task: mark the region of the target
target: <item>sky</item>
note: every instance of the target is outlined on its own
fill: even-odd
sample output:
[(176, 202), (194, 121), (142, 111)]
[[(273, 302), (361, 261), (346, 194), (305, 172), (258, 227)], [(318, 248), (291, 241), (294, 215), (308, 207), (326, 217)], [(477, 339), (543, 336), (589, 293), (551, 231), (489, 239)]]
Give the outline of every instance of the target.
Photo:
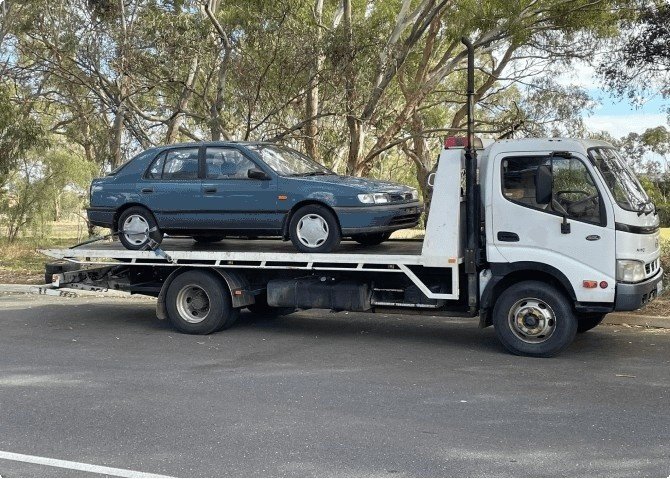
[(580, 86), (586, 90), (592, 98), (599, 103), (592, 112), (584, 111), (583, 116), (586, 127), (595, 132), (605, 130), (615, 138), (619, 138), (633, 132), (640, 133), (647, 129), (662, 125), (668, 127), (668, 118), (664, 110), (670, 103), (670, 101), (662, 99), (660, 95), (656, 95), (649, 98), (642, 99), (640, 106), (632, 105), (628, 98), (623, 100), (612, 97), (610, 93), (602, 89), (602, 85), (596, 76), (594, 68), (583, 62), (577, 62), (571, 70), (563, 75), (560, 81), (565, 84), (571, 84)]

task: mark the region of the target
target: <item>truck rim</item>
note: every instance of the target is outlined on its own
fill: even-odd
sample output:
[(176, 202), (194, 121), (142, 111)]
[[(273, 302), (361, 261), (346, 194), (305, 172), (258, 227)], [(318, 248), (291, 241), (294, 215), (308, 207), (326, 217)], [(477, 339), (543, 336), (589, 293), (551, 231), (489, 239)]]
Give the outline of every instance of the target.
[(510, 309), (508, 317), (508, 321), (510, 329), (516, 337), (525, 342), (530, 343), (541, 343), (549, 339), (555, 330), (556, 324), (556, 319), (554, 311), (548, 304), (537, 298), (524, 298), (517, 301)]
[(307, 247), (314, 248), (321, 246), (328, 238), (329, 234), (329, 228), (328, 224), (324, 218), (317, 214), (309, 214), (302, 217), (299, 221), (297, 227), (297, 235), (300, 242)]
[(148, 237), (149, 225), (147, 220), (140, 215), (130, 215), (125, 220), (123, 224), (123, 233), (126, 240), (130, 243), (136, 245), (140, 245), (144, 243)]
[(177, 309), (181, 317), (186, 321), (193, 324), (202, 322), (206, 319), (210, 311), (210, 302), (209, 297), (204, 289), (196, 285), (191, 284), (182, 288), (177, 295), (176, 302)]

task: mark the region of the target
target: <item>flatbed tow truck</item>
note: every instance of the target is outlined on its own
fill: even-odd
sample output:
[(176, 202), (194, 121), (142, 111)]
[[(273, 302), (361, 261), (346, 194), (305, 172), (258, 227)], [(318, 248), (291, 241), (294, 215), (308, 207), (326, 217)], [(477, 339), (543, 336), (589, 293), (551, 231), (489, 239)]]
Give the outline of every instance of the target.
[(157, 317), (169, 319), (176, 329), (186, 333), (207, 334), (232, 327), (242, 307), (260, 314), (287, 314), (298, 309), (317, 308), (335, 310), (478, 317), (481, 327), (493, 325), (500, 341), (513, 354), (550, 357), (565, 349), (578, 333), (595, 327), (608, 312), (638, 309), (661, 292), (661, 276), (658, 214), (632, 172), (612, 146), (601, 141), (552, 138), (497, 141), (485, 149), (476, 148), (473, 124), (474, 60), (472, 45), (463, 40), (468, 48), (468, 135), (464, 142), (447, 139), (435, 172), (431, 175), (432, 201), (423, 240), (392, 240), (373, 248), (346, 241), (332, 254), (297, 253), (289, 244), (276, 240), (227, 239), (217, 245), (199, 246), (189, 239), (169, 238), (153, 250), (129, 251), (116, 242), (86, 244), (72, 248), (40, 250), (58, 262), (47, 265), (47, 274), (55, 273), (51, 288), (110, 289), (157, 297)]

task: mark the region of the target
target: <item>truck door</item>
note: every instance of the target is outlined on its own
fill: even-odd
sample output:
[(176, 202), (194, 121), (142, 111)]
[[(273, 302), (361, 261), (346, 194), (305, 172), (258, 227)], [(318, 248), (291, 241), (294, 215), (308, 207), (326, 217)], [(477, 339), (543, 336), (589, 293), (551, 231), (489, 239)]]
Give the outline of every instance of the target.
[[(610, 203), (605, 201), (604, 190), (587, 159), (578, 154), (526, 153), (501, 153), (496, 159), (496, 177), (500, 179), (500, 183), (493, 193), (492, 214), (494, 254), (500, 261), (521, 267), (525, 264), (543, 265), (550, 269), (560, 271), (572, 286), (579, 302), (610, 302), (614, 301), (615, 281), (615, 234), (613, 212)], [(551, 173), (552, 189), (547, 205), (538, 203), (536, 196), (536, 173), (543, 164), (545, 172)]]

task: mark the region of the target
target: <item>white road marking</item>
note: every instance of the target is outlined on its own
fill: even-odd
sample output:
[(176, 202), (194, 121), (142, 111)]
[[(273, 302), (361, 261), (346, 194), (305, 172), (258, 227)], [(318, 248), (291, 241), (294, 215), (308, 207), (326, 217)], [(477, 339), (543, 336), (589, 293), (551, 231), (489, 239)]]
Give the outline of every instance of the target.
[(104, 475), (128, 478), (132, 477), (143, 478), (167, 478), (171, 476), (159, 475), (124, 469), (114, 468), (90, 464), (29, 455), (20, 454), (4, 451), (0, 451), (0, 459), (36, 464), (53, 467), (89, 472)]

